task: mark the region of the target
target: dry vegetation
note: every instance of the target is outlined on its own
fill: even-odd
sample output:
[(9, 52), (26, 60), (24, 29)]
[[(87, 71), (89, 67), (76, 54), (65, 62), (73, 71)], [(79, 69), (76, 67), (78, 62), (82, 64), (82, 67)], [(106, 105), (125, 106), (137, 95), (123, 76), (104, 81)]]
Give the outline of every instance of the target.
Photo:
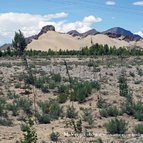
[[(69, 56), (65, 57), (30, 58), (28, 59), (34, 78), (34, 83), (29, 85), (29, 80), (26, 76), (25, 68), (19, 58), (1, 58), (0, 61), (0, 143), (17, 143), (23, 136), (23, 132), (25, 128), (25, 124), (24, 124), (28, 117), (34, 120), (35, 123), (33, 127), (36, 131), (38, 140), (37, 143), (49, 143), (53, 141), (64, 143), (74, 143), (78, 142), (83, 143), (123, 143), (136, 137), (132, 137), (128, 134), (137, 133), (143, 133), (143, 127), (141, 126), (143, 119), (143, 96), (142, 98), (143, 90), (143, 57), (128, 57), (121, 58), (108, 56), (88, 58), (90, 57), (76, 57), (74, 58)], [(65, 133), (75, 133), (78, 135), (85, 134), (85, 136), (77, 137), (72, 134), (66, 138)], [(113, 137), (108, 134), (127, 134), (124, 136), (119, 136)], [(94, 137), (93, 133), (98, 135)]]

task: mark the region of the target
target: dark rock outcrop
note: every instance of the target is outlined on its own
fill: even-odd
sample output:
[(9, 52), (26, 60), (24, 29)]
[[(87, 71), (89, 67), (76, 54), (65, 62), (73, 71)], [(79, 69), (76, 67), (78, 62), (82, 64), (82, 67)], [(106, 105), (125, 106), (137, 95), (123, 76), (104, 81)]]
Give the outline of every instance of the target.
[(118, 27), (113, 27), (115, 28), (112, 28), (106, 31), (105, 31), (101, 33), (110, 36), (108, 37), (117, 38), (122, 37), (122, 40), (129, 41), (138, 41), (142, 38), (138, 35), (134, 34), (131, 32), (122, 28)]
[(95, 35), (101, 33), (95, 30), (96, 29), (92, 29), (84, 33), (82, 33), (82, 37), (86, 37), (90, 35)]
[(35, 35), (25, 38), (26, 40), (27, 45), (28, 44), (32, 42), (33, 39), (37, 40), (39, 37), (45, 33), (47, 33), (49, 31), (55, 31), (55, 27), (51, 25), (47, 25), (43, 27), (40, 32), (36, 35)]
[(68, 34), (74, 37), (78, 36), (82, 36), (82, 34), (75, 30), (72, 30), (67, 33)]

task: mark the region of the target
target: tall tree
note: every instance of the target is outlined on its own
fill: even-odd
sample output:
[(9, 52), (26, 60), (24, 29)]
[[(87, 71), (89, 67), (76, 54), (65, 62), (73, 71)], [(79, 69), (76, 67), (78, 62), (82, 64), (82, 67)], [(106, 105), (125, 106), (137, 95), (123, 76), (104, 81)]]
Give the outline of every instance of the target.
[(27, 46), (26, 41), (22, 32), (19, 30), (19, 32), (15, 32), (14, 40), (13, 38), (12, 44), (16, 51), (19, 56), (22, 56), (23, 55), (25, 50)]

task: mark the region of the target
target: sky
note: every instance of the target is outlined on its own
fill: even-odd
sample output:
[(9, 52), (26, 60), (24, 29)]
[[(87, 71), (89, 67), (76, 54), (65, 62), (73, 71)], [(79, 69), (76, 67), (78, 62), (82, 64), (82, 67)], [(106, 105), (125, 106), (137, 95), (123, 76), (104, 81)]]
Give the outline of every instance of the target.
[(84, 32), (93, 28), (100, 32), (108, 29), (114, 27), (121, 27), (125, 29), (130, 30), (131, 32), (139, 34), (143, 37), (143, 0), (0, 0), (0, 45), (7, 43), (11, 43), (12, 39), (13, 39), (14, 33), (20, 29), (24, 33), (25, 37), (27, 37), (38, 33), (43, 26), (48, 25), (55, 25), (56, 31), (61, 32), (67, 32), (71, 30), (76, 30), (80, 32)]

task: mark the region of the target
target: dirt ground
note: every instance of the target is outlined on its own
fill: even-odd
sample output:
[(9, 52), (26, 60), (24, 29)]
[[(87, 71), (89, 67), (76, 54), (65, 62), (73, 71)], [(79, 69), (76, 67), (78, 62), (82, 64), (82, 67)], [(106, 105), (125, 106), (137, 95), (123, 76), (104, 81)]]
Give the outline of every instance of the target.
[[(86, 102), (80, 104), (77, 102), (72, 102), (68, 100), (64, 103), (60, 105), (65, 108), (72, 104), (79, 113), (79, 117), (82, 115), (80, 108), (91, 108), (93, 112), (94, 122), (91, 128), (87, 123), (83, 122), (83, 130), (87, 129), (95, 134), (95, 137), (81, 137), (77, 137), (65, 136), (68, 131), (73, 131), (73, 127), (65, 127), (65, 122), (69, 120), (65, 117), (53, 121), (49, 124), (35, 124), (34, 127), (37, 133), (38, 139), (38, 143), (51, 143), (50, 136), (52, 129), (60, 134), (58, 142), (63, 143), (92, 143), (90, 142), (96, 143), (98, 138), (102, 139), (104, 143), (117, 143), (132, 142), (135, 137), (131, 136), (134, 126), (139, 123), (143, 121), (139, 121), (133, 117), (126, 114), (117, 117), (117, 118), (126, 120), (128, 123), (128, 128), (127, 135), (123, 137), (115, 136), (108, 135), (105, 127), (105, 123), (115, 117), (110, 117), (106, 118), (100, 116), (99, 111), (100, 110), (97, 106), (98, 97), (102, 97), (108, 103), (120, 107), (126, 98), (119, 95), (119, 88), (118, 77), (121, 75), (122, 71), (125, 71), (128, 83), (129, 88), (133, 95), (133, 100), (139, 100), (143, 101), (143, 76), (139, 75), (138, 69), (143, 69), (143, 57), (129, 57), (125, 58), (113, 57), (106, 57), (57, 57), (53, 58), (49, 57), (45, 58), (28, 58), (28, 62), (29, 62), (32, 68), (33, 74), (36, 76), (46, 76), (51, 74), (49, 73), (60, 73), (62, 79), (68, 79), (68, 76), (66, 71), (66, 67), (64, 64), (64, 59), (67, 63), (70, 75), (72, 78), (76, 78), (82, 81), (100, 81), (101, 85), (101, 89), (98, 91), (93, 89), (90, 97), (87, 98)], [(7, 97), (7, 93), (9, 90), (14, 92), (24, 98), (27, 98), (33, 102), (34, 95), (33, 92), (33, 86), (31, 86), (30, 95), (25, 95), (22, 93), (26, 90), (21, 87), (25, 85), (23, 80), (19, 81), (19, 79), (25, 70), (25, 69), (20, 59), (8, 58), (0, 58), (0, 96), (5, 98), (7, 103), (11, 103), (13, 101)], [(0, 126), (0, 143), (15, 143), (20, 140), (23, 136), (20, 126), (22, 122), (19, 118), (26, 118), (26, 116), (23, 112), (16, 116), (12, 116), (11, 111), (8, 111), (7, 115), (13, 122), (13, 126)], [(55, 89), (51, 89), (49, 93), (44, 93), (39, 89), (35, 87), (36, 97), (36, 102), (48, 100), (50, 98), (56, 99), (57, 95)], [(20, 87), (16, 88), (16, 83), (20, 84)], [(135, 76), (130, 76), (132, 72)], [(35, 106), (32, 105), (32, 111)], [(38, 105), (36, 105), (37, 111), (38, 109)], [(65, 80), (62, 80), (63, 84)], [(139, 142), (142, 143), (141, 139)]]

